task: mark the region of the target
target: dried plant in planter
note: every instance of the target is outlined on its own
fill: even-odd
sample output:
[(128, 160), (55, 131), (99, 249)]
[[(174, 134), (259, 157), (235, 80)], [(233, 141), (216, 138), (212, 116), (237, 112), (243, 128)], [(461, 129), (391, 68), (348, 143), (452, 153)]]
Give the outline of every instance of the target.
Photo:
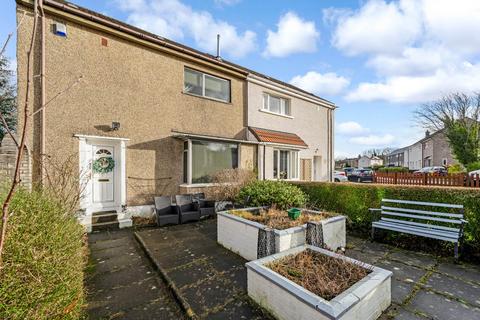
[(326, 300), (330, 300), (334, 298), (366, 276), (373, 271), (362, 265), (353, 263), (337, 258), (332, 257), (310, 250), (306, 250), (297, 254), (291, 255), (265, 265), (267, 267)]
[(291, 220), (288, 215), (286, 211), (274, 208), (270, 208), (265, 210), (261, 210), (256, 213), (251, 211), (237, 210), (232, 210), (231, 213), (238, 216), (248, 220), (254, 221), (265, 225), (271, 228), (281, 230), (303, 225), (310, 221), (320, 221), (334, 216), (334, 214), (332, 213), (323, 212), (319, 214), (307, 213), (306, 211), (302, 211), (302, 213), (299, 218), (295, 220)]

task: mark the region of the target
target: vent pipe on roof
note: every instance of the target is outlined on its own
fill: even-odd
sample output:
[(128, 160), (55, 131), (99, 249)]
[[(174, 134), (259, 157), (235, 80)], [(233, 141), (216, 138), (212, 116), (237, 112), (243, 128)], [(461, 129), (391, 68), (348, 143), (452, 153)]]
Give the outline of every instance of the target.
[(217, 46), (216, 59), (221, 60), (220, 53), (220, 34), (217, 34)]

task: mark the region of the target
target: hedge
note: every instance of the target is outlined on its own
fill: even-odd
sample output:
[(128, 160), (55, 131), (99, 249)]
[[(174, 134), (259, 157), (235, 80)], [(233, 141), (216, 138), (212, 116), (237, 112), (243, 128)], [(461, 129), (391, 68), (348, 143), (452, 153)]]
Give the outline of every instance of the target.
[[(0, 272), (0, 319), (79, 319), (82, 315), (82, 309), (84, 305), (84, 292), (83, 285), (86, 256), (84, 241), (84, 231), (74, 216), (65, 212), (61, 204), (37, 192), (29, 192), (25, 190), (19, 190), (14, 197), (10, 207), (13, 213), (9, 219), (8, 226), (7, 240), (3, 256), (3, 268)], [(2, 203), (5, 196), (4, 190), (0, 190), (0, 199)]]
[(380, 208), (381, 198), (387, 198), (431, 202), (439, 202), (465, 205), (465, 218), (469, 221), (465, 228), (465, 236), (464, 241), (466, 252), (470, 252), (476, 255), (480, 254), (480, 189), (413, 186), (384, 185), (376, 184), (308, 183), (296, 183), (308, 196), (310, 200), (310, 206), (319, 208), (324, 210), (337, 212), (348, 216), (348, 228), (367, 237), (370, 233), (373, 215), (367, 209), (372, 208)]

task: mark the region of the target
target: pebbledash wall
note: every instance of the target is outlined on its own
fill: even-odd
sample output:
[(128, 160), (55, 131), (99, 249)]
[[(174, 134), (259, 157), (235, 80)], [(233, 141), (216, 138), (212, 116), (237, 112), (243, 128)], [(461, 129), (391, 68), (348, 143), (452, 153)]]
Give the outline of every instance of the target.
[[(289, 91), (289, 88), (255, 76), (249, 76), (247, 85), (248, 97), (248, 105), (247, 122), (249, 126), (297, 134), (309, 147), (305, 149), (299, 149), (300, 167), (300, 178), (305, 170), (311, 171), (304, 175), (304, 180), (325, 181), (330, 181), (334, 166), (333, 153), (333, 118), (335, 106), (330, 103), (311, 96)], [(290, 105), (291, 115), (287, 116), (266, 112), (262, 109), (264, 92), (270, 94), (287, 99)], [(267, 147), (265, 151), (265, 179), (273, 179), (273, 147)]]
[[(145, 41), (131, 41), (129, 36), (66, 13), (46, 7), (46, 88), (47, 102), (61, 92), (59, 96), (50, 102), (46, 111), (46, 154), (52, 158), (60, 160), (79, 152), (79, 142), (75, 134), (129, 138), (126, 146), (127, 206), (151, 204), (154, 195), (177, 194), (183, 181), (183, 141), (172, 137), (172, 130), (229, 138), (242, 139), (244, 135), (245, 80), (243, 75), (216, 65), (210, 66), (193, 58), (183, 58), (167, 53), (165, 49)], [(225, 103), (193, 96), (183, 93), (185, 67), (193, 68), (231, 81), (231, 103)], [(32, 9), (17, 0), (17, 20), (27, 13), (18, 30), (17, 45), (18, 75), (18, 100), (23, 102), (26, 85), (26, 60), (33, 22)], [(39, 153), (40, 137), (40, 112), (29, 125), (29, 137), (34, 153)], [(255, 163), (255, 154), (250, 147), (241, 148), (241, 165)], [(67, 37), (61, 37), (51, 32), (52, 24), (59, 21), (67, 25)], [(121, 127), (119, 131), (109, 131), (112, 121), (120, 121)], [(38, 44), (33, 68), (36, 75), (39, 71)], [(38, 179), (39, 173), (38, 162), (33, 162), (33, 180)], [(34, 98), (39, 95), (38, 84), (36, 80), (32, 92)], [(20, 111), (19, 119), (23, 119)]]

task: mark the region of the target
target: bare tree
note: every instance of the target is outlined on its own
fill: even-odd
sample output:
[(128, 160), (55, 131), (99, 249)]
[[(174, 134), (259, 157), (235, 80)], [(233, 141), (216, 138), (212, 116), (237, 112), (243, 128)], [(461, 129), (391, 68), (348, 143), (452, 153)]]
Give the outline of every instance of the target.
[(480, 129), (480, 93), (469, 95), (462, 93), (454, 93), (445, 96), (438, 100), (421, 105), (415, 113), (419, 123), (426, 129), (433, 131), (443, 130), (453, 152), (458, 161), (465, 166), (474, 162), (479, 161), (480, 141), (479, 137)]

